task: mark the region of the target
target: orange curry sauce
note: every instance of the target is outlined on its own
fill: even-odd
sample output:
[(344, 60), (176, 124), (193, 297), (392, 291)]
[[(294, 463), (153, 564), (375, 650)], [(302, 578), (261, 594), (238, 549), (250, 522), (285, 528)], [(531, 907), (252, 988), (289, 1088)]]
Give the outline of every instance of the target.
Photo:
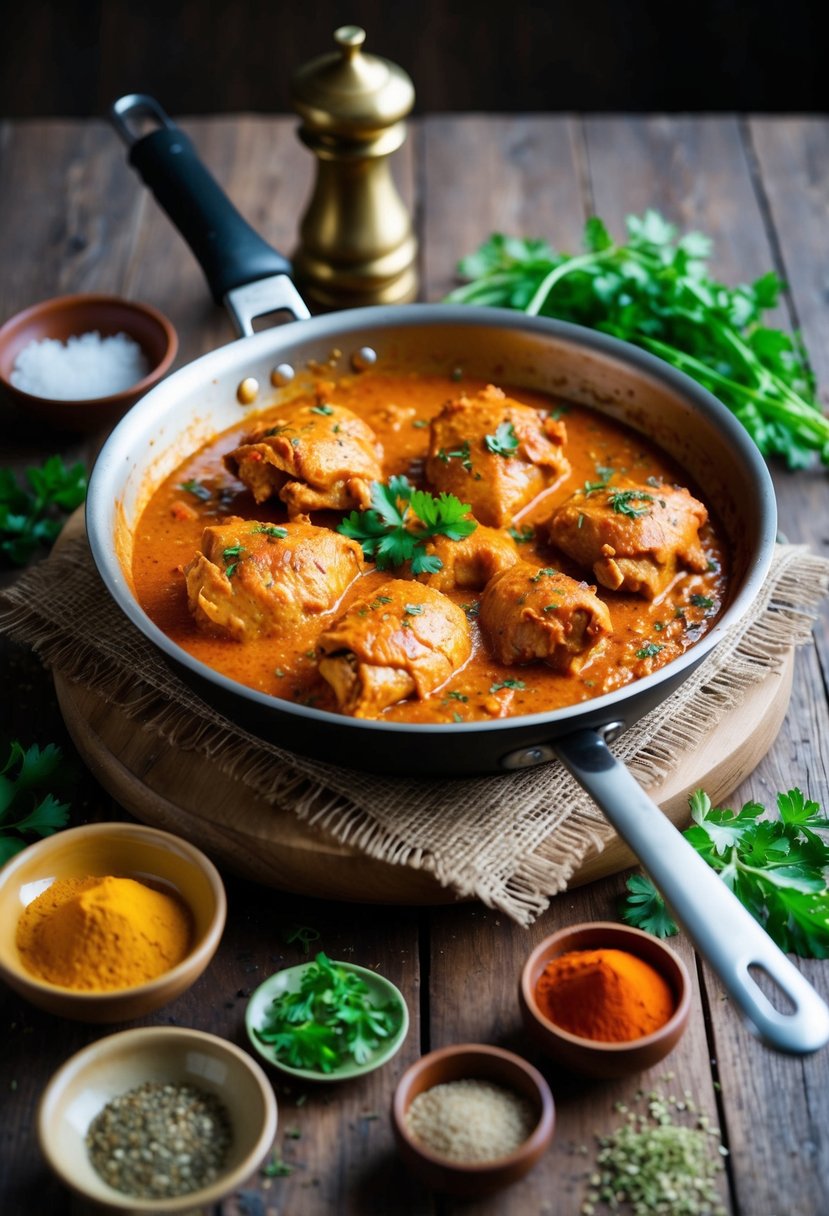
[[(182, 569), (197, 553), (203, 528), (230, 514), (277, 524), (285, 522), (286, 513), (277, 498), (256, 508), (249, 492), (224, 468), (223, 459), (251, 428), (251, 417), (221, 434), (188, 459), (155, 491), (140, 520), (135, 537), (133, 576), (138, 599), (152, 620), (186, 652), (232, 679), (280, 698), (335, 711), (335, 696), (316, 669), (315, 640), (356, 595), (375, 590), (388, 578), (403, 577), (402, 571), (379, 572), (370, 564), (333, 611), (309, 621), (301, 634), (282, 639), (267, 637), (241, 643), (200, 632), (189, 613)], [(700, 533), (710, 567), (704, 574), (682, 573), (657, 601), (597, 588), (610, 611), (614, 634), (600, 655), (576, 675), (559, 675), (542, 664), (506, 667), (489, 657), (475, 619), (480, 595), (467, 591), (453, 591), (449, 596), (465, 608), (471, 623), (474, 650), (468, 663), (426, 700), (401, 702), (383, 712), (387, 720), (418, 722), (471, 721), (545, 711), (584, 701), (627, 684), (676, 658), (706, 633), (721, 610), (726, 588), (727, 560), (723, 542), (709, 522)], [(573, 468), (568, 478), (524, 510), (512, 523), (521, 558), (591, 582), (591, 575), (531, 534), (534, 522), (546, 520), (556, 505), (609, 468), (641, 484), (650, 476), (687, 487), (688, 479), (668, 457), (636, 433), (585, 407), (556, 402), (541, 393), (502, 386), (509, 396), (541, 410), (562, 412), (567, 428), (566, 454)], [(330, 400), (355, 412), (373, 428), (385, 452), (384, 476), (400, 473), (421, 484), (429, 437), (428, 421), (448, 399), (484, 388), (483, 382), (437, 376), (367, 372), (339, 380)], [(318, 513), (313, 522), (334, 528), (340, 520), (334, 513)], [(182, 485), (198, 482), (204, 499)], [(256, 417), (279, 416), (278, 405)]]

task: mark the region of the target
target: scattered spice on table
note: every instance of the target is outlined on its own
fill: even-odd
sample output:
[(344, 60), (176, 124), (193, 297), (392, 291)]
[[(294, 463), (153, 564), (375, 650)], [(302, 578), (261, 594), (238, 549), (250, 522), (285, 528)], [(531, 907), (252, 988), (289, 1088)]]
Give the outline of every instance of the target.
[(411, 1135), (428, 1149), (451, 1160), (466, 1162), (489, 1161), (511, 1154), (527, 1140), (538, 1120), (528, 1100), (511, 1089), (480, 1079), (470, 1078), (439, 1084), (417, 1095), (406, 1112), (406, 1126)]
[(190, 912), (176, 897), (129, 878), (92, 876), (57, 880), (25, 908), (18, 923), (16, 942), (24, 965), (36, 978), (77, 991), (100, 991), (127, 988), (152, 980), (181, 962), (189, 950), (192, 932)]
[[(656, 1090), (646, 1095), (640, 1091), (636, 1100), (647, 1103), (647, 1113), (617, 1103), (617, 1110), (624, 1115), (624, 1123), (608, 1136), (598, 1137), (599, 1147), (595, 1170), (589, 1177), (589, 1189), (580, 1210), (582, 1216), (597, 1216), (601, 1213), (629, 1211), (638, 1216), (726, 1216), (717, 1183), (727, 1151), (719, 1141), (720, 1132), (704, 1114), (698, 1114), (689, 1093), (680, 1100)], [(693, 1115), (695, 1123), (677, 1122), (677, 1113), (681, 1120)]]
[(618, 949), (596, 949), (569, 952), (551, 959), (538, 979), (535, 995), (542, 1014), (560, 1028), (580, 1037), (604, 1042), (628, 1042), (655, 1032), (665, 1024), (674, 1013), (676, 1002), (669, 984), (650, 964), (634, 955)]
[(51, 338), (32, 341), (18, 353), (10, 377), (11, 384), (24, 392), (50, 400), (86, 400), (106, 397), (126, 390), (144, 378), (149, 372), (148, 362), (139, 344), (123, 333), (102, 337), (98, 330), (68, 337), (66, 342)]
[(91, 1162), (100, 1176), (114, 1189), (137, 1198), (164, 1199), (187, 1194), (213, 1183), (223, 1168), (233, 1137), (230, 1116), (224, 1104), (213, 1094), (186, 1083), (147, 1082), (110, 1101), (90, 1124), (85, 1138)]

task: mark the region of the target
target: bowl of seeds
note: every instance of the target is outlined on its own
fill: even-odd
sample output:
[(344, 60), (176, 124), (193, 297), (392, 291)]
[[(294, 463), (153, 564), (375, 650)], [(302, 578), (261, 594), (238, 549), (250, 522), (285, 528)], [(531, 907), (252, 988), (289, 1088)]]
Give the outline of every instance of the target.
[(277, 1126), (277, 1102), (264, 1072), (247, 1053), (223, 1039), (199, 1031), (174, 1027), (153, 1027), (124, 1031), (97, 1041), (70, 1058), (51, 1079), (42, 1097), (38, 1114), (38, 1139), (46, 1161), (66, 1186), (101, 1212), (187, 1213), (213, 1205), (245, 1183), (270, 1150)]
[(391, 1120), (398, 1149), (406, 1166), (430, 1189), (467, 1198), (486, 1196), (520, 1180), (537, 1162), (552, 1142), (555, 1118), (553, 1097), (543, 1075), (520, 1056), (490, 1045), (461, 1044), (431, 1052), (412, 1065), (401, 1078), (393, 1098)]

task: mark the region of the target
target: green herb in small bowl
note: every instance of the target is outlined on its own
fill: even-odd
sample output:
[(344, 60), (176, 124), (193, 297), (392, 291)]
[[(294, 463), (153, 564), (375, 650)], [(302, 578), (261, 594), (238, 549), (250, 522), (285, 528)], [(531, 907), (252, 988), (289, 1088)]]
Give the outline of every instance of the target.
[(404, 997), (390, 981), (368, 969), (349, 963), (332, 961), (320, 951), (314, 961), (283, 969), (266, 980), (251, 996), (246, 1012), (246, 1029), (251, 1042), (262, 1057), (285, 1073), (308, 1080), (338, 1081), (360, 1076), (382, 1066), (396, 1054), (408, 1033), (409, 1017)]

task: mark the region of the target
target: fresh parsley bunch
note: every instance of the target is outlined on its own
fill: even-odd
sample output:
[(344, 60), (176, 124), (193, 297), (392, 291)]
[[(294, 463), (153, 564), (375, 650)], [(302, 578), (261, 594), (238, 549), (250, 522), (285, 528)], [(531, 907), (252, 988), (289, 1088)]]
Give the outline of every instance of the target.
[(331, 961), (322, 951), (304, 972), (299, 992), (284, 992), (274, 1000), (268, 1010), (264, 1025), (254, 1032), (261, 1041), (272, 1046), (277, 1059), (288, 1066), (330, 1073), (350, 1058), (360, 1065), (367, 1062), (382, 1040), (395, 1032), (401, 1024), (401, 1009), (391, 1002), (379, 1007), (372, 1003), (369, 988), (359, 976)]
[(51, 547), (63, 527), (65, 514), (80, 506), (86, 497), (87, 481), (84, 466), (79, 462), (68, 469), (59, 455), (50, 456), (40, 467), (26, 468), (25, 476), (28, 487), (21, 486), (10, 469), (0, 469), (0, 551), (15, 565), (25, 565), (40, 546)]
[(737, 415), (764, 454), (782, 456), (792, 468), (805, 465), (814, 450), (829, 464), (829, 419), (823, 413), (801, 339), (762, 324), (762, 314), (776, 306), (784, 283), (771, 271), (748, 285), (730, 287), (712, 278), (707, 264), (713, 245), (708, 237), (695, 231), (682, 236), (659, 214), (651, 209), (642, 216), (627, 217), (627, 243), (615, 242), (600, 218), (590, 218), (584, 232), (585, 253), (575, 256), (559, 253), (541, 239), (526, 240), (495, 234), (457, 267), (461, 277), (471, 280), (451, 293), (446, 301), (514, 308), (527, 313), (560, 318), (600, 330), (643, 347), (687, 373), (712, 392)]
[(17, 740), (10, 745), (6, 763), (0, 771), (0, 866), (21, 850), (28, 844), (24, 836), (45, 837), (65, 826), (68, 819), (69, 804), (59, 802), (52, 792), (46, 792), (46, 786), (62, 779), (63, 760), (61, 750), (51, 743), (42, 748), (35, 744), (25, 749)]
[[(683, 834), (783, 950), (805, 957), (829, 958), (829, 845), (818, 833), (829, 829), (829, 820), (820, 814), (821, 807), (796, 788), (777, 795), (778, 820), (763, 818), (766, 809), (756, 801), (747, 802), (739, 812), (723, 808), (714, 809), (708, 796), (699, 789), (689, 799), (694, 825)], [(633, 876), (627, 880), (628, 894), (621, 909), (624, 921), (662, 938), (678, 932), (659, 892), (648, 877)]]
[(443, 564), (438, 557), (424, 553), (424, 542), (433, 536), (444, 535), (453, 540), (459, 540), (471, 534), (478, 526), (474, 520), (467, 518), (471, 506), (459, 501), (454, 495), (443, 493), (436, 497), (425, 491), (415, 489), (405, 476), (391, 476), (387, 483), (373, 482), (371, 489), (371, 507), (363, 512), (354, 511), (342, 521), (337, 531), (361, 542), (365, 558), (374, 560), (379, 570), (400, 566), (410, 560), (413, 574), (436, 573)]

